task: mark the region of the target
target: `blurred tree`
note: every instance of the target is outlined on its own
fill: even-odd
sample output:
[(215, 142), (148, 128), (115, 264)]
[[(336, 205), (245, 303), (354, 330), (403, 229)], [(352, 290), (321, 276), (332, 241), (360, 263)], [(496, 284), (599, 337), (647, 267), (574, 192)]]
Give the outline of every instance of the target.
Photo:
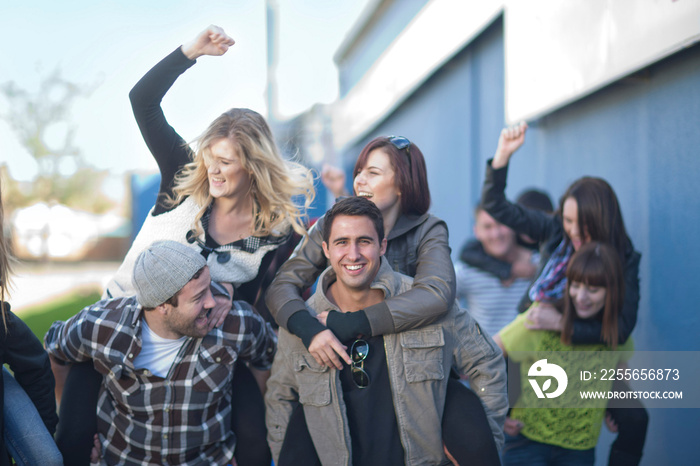
[(6, 120), (20, 142), (37, 163), (38, 175), (27, 191), (15, 186), (22, 194), (13, 203), (15, 208), (41, 201), (49, 203), (59, 203), (97, 213), (105, 212), (111, 206), (111, 202), (100, 192), (100, 186), (107, 173), (103, 171), (98, 171), (84, 162), (80, 150), (74, 143), (75, 127), (71, 122), (71, 109), (77, 98), (89, 96), (95, 87), (75, 84), (62, 78), (57, 70), (42, 78), (37, 91), (33, 93), (21, 88), (12, 81), (0, 85), (0, 92), (6, 99), (9, 105), (7, 113), (0, 116)]
[[(8, 217), (17, 208), (26, 206), (30, 204), (27, 194), (22, 189), (19, 182), (18, 182), (11, 177), (6, 164), (0, 164), (0, 189), (2, 190), (3, 204)], [(7, 226), (9, 227), (9, 222), (7, 222)]]

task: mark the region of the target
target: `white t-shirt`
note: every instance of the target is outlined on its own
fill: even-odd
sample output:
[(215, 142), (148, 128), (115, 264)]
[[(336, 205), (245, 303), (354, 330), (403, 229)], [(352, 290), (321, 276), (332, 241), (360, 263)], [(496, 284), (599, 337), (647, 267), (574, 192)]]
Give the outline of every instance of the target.
[(153, 374), (162, 378), (166, 378), (170, 369), (174, 362), (176, 357), (187, 337), (184, 336), (174, 340), (160, 337), (150, 329), (145, 319), (142, 319), (142, 349), (134, 361), (135, 368), (146, 368)]

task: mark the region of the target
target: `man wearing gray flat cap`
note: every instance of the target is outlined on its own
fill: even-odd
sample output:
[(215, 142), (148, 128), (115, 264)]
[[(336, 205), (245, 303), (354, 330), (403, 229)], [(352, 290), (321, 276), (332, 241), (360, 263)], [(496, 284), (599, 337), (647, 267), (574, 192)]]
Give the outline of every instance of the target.
[(97, 412), (102, 464), (160, 464), (183, 465), (232, 463), (236, 440), (231, 427), (231, 383), (235, 361), (239, 358), (262, 370), (269, 370), (276, 346), (276, 338), (272, 330), (249, 304), (236, 301), (222, 326), (209, 330), (209, 311), (215, 304), (210, 288), (210, 275), (204, 258), (193, 249), (174, 241), (159, 241), (142, 251), (135, 263), (132, 279), (137, 296), (103, 300), (84, 309), (66, 322), (58, 321), (51, 326), (44, 339), (47, 350), (53, 360), (62, 363), (92, 360), (95, 367), (103, 376)]

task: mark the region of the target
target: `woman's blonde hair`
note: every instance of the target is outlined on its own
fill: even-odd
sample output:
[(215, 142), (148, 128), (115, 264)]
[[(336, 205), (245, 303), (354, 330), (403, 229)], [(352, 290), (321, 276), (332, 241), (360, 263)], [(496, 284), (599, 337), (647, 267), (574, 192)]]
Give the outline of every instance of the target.
[(9, 239), (5, 235), (4, 212), (2, 197), (2, 181), (0, 177), (0, 312), (5, 330), (7, 332), (7, 319), (5, 298), (10, 282), (10, 277), (15, 260), (12, 254)]
[[(253, 197), (253, 236), (261, 236), (286, 234), (290, 226), (300, 235), (306, 235), (304, 218), (306, 209), (310, 206), (315, 194), (311, 171), (298, 163), (284, 160), (280, 154), (268, 125), (264, 118), (256, 112), (246, 108), (234, 108), (220, 115), (196, 141), (196, 150), (193, 161), (185, 166), (175, 178), (174, 198), (169, 201), (175, 206), (190, 195), (201, 208), (195, 219), (195, 228), (198, 234), (202, 233), (200, 223), (202, 217), (213, 198), (210, 194), (206, 162), (210, 155), (210, 146), (219, 140), (227, 137), (235, 146), (241, 159), (241, 165), (250, 174), (251, 182), (250, 193)], [(303, 210), (294, 201), (295, 196), (300, 203), (303, 198)]]

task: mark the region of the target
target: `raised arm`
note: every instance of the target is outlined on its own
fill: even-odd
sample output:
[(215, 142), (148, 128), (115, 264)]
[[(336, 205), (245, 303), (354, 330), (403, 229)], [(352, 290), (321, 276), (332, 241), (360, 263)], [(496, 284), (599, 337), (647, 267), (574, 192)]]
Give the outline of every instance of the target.
[(340, 168), (328, 164), (324, 164), (321, 171), (321, 180), (326, 189), (330, 192), (334, 199), (336, 199), (342, 196), (350, 196), (346, 186), (346, 176), (344, 171)]
[(54, 434), (58, 420), (56, 413), (56, 403), (54, 393), (54, 378), (48, 356), (41, 343), (22, 320), (8, 310), (7, 315), (7, 332), (5, 336), (5, 361), (13, 372), (16, 380), (28, 395), (41, 417), (49, 433)]
[(508, 163), (513, 153), (523, 144), (527, 125), (522, 124), (515, 127), (504, 129), (500, 136), (497, 150), (493, 159), (488, 162), (482, 193), (481, 201), (484, 208), (497, 221), (506, 225), (519, 233), (524, 233), (537, 242), (542, 242), (556, 234), (561, 233), (561, 222), (554, 217), (538, 210), (532, 210), (510, 202), (505, 196)]
[(226, 52), (234, 41), (216, 26), (210, 26), (191, 41), (171, 53), (144, 75), (129, 93), (133, 112), (143, 138), (157, 163), (161, 174), (161, 183), (154, 215), (169, 210), (162, 202), (172, 194), (174, 176), (185, 164), (191, 161), (191, 151), (182, 137), (169, 125), (161, 108), (161, 101), (176, 79), (189, 68), (195, 64), (195, 59), (203, 55), (219, 56)]
[(505, 128), (501, 132), (496, 152), (493, 159), (492, 165), (494, 169), (499, 169), (507, 166), (511, 157), (523, 144), (525, 140), (525, 135), (528, 127), (525, 122), (521, 122), (520, 124)]
[(183, 53), (188, 59), (193, 60), (205, 55), (214, 56), (220, 56), (226, 53), (230, 47), (234, 45), (235, 41), (225, 33), (223, 29), (215, 25), (211, 25), (200, 33), (193, 39), (189, 42), (183, 44), (181, 48)]

